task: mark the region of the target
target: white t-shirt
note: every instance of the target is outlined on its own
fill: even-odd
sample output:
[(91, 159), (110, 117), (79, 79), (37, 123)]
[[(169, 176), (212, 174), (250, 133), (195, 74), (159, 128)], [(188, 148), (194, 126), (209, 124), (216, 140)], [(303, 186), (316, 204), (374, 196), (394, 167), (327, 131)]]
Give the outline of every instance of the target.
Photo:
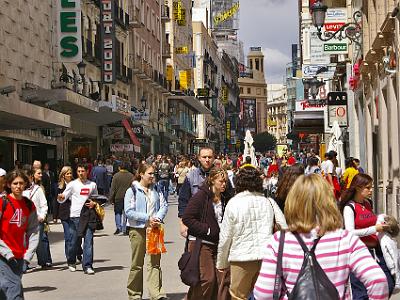
[[(94, 182), (87, 180), (83, 183), (80, 179), (76, 179), (67, 184), (66, 188), (63, 194), (65, 198), (63, 199), (70, 199), (71, 201), (70, 217), (80, 217), (81, 211), (84, 204), (86, 200), (93, 196), (98, 196), (97, 186)], [(66, 201), (65, 200), (58, 202), (62, 203)]]
[(329, 174), (334, 175), (334, 165), (332, 161), (328, 160), (327, 160), (323, 162), (322, 161), (321, 168), (322, 171), (325, 177), (326, 176)]

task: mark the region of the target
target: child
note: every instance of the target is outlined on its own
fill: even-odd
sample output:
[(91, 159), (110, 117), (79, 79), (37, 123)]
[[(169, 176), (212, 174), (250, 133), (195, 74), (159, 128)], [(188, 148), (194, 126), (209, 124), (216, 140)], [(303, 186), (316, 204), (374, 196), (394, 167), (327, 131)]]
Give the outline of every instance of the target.
[(395, 218), (387, 215), (382, 214), (378, 215), (377, 224), (384, 224), (389, 225), (389, 230), (386, 232), (382, 232), (378, 233), (378, 237), (385, 261), (387, 266), (395, 280), (395, 286), (394, 293), (400, 292), (400, 279), (399, 260), (399, 256), (396, 238), (398, 236), (400, 228), (399, 229), (399, 224)]

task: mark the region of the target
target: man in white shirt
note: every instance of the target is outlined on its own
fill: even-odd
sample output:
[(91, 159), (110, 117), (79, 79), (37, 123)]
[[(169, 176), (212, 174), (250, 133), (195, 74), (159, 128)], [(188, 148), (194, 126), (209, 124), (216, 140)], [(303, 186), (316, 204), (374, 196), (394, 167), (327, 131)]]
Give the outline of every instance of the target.
[[(89, 198), (99, 195), (98, 194), (96, 183), (92, 182), (87, 179), (88, 173), (88, 169), (87, 165), (77, 165), (77, 171), (78, 179), (75, 180), (69, 183), (63, 193), (58, 195), (58, 202), (62, 203), (66, 201), (66, 199), (70, 199), (71, 201), (69, 225), (70, 229), (70, 240), (67, 246), (67, 261), (69, 269), (72, 272), (76, 271), (76, 261), (78, 245), (81, 240), (78, 236), (78, 228), (82, 209), (84, 205), (90, 209), (94, 209), (96, 203)], [(94, 230), (89, 226), (85, 226), (87, 227), (83, 236), (84, 240), (82, 266), (85, 273), (90, 275), (94, 275), (93, 264), (93, 238)]]

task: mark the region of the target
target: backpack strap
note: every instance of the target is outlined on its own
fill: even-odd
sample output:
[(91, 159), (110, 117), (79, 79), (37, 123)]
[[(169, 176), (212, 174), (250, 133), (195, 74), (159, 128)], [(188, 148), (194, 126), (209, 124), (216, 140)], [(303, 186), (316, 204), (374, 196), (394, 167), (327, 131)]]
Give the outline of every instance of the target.
[(2, 198), (2, 209), (0, 219), (1, 220), (4, 214), (4, 212), (6, 209), (7, 205), (9, 201), (8, 202), (7, 196), (4, 195), (0, 198)]
[(321, 238), (322, 237), (318, 237), (318, 238), (314, 240), (314, 243), (311, 249), (308, 249), (308, 248), (305, 244), (303, 240), (297, 232), (293, 232), (293, 234), (296, 238), (303, 250), (305, 254), (308, 253), (314, 254), (315, 249), (318, 243)]
[(353, 210), (354, 217), (355, 219), (356, 215), (355, 206), (353, 204), (349, 203), (344, 206), (347, 207), (351, 208), (352, 212)]
[(282, 290), (283, 289), (288, 296), (288, 292), (283, 275), (282, 262), (283, 256), (283, 252), (285, 236), (285, 231), (281, 229), (280, 234), (278, 252), (276, 273), (274, 287), (273, 296), (273, 300), (278, 300), (281, 298), (281, 294)]

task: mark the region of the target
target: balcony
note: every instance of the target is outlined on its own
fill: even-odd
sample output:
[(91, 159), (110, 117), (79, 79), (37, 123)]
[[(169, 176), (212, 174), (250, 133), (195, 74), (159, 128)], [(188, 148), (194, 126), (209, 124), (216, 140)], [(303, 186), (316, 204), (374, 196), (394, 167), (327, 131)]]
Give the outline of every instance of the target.
[(166, 22), (170, 21), (170, 12), (169, 7), (164, 4), (162, 4), (161, 7), (161, 20)]
[(115, 3), (114, 6), (114, 13), (116, 24), (120, 26), (124, 31), (128, 30), (130, 22), (129, 21), (129, 14), (124, 12), (124, 10)]
[(171, 58), (171, 46), (168, 42), (164, 42), (162, 46), (162, 56), (164, 59)]
[(146, 62), (145, 67), (145, 73), (146, 77), (145, 80), (149, 81), (153, 79), (153, 69), (151, 65), (151, 64)]
[(134, 5), (131, 5), (129, 9), (129, 14), (130, 18), (129, 19), (129, 26), (131, 29), (136, 28), (140, 28), (144, 27), (144, 23), (141, 20), (141, 14), (139, 8)]

